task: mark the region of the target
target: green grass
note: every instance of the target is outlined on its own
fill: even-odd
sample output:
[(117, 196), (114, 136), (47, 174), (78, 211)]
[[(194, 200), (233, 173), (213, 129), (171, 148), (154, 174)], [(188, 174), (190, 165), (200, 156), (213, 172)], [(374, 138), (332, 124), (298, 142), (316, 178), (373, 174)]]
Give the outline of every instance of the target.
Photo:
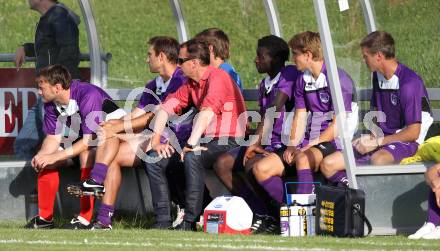
[(148, 249), (165, 251), (170, 250), (278, 250), (404, 250), (440, 250), (440, 240), (428, 241), (424, 240), (408, 241), (405, 236), (371, 237), (353, 239), (324, 237), (290, 238), (275, 236), (264, 236), (216, 235), (199, 232), (195, 233), (185, 232), (150, 230), (137, 228), (133, 229), (117, 229), (105, 232), (89, 231), (49, 230), (27, 230), (19, 228), (16, 223), (1, 223), (0, 228), (0, 250), (108, 250), (115, 250), (120, 249), (135, 250)]
[[(118, 87), (125, 88), (142, 86), (149, 79), (153, 78), (145, 62), (146, 52), (146, 42), (151, 36), (162, 35), (178, 36), (168, 0), (126, 0), (122, 1), (112, 0), (101, 1), (91, 0), (99, 32), (103, 51), (112, 53), (113, 57), (109, 66), (110, 87)], [(397, 44), (397, 53), (399, 60), (416, 70), (429, 87), (440, 87), (436, 75), (440, 53), (440, 0), (372, 0), (378, 28), (389, 31), (395, 37)], [(254, 88), (262, 77), (257, 73), (253, 62), (255, 53), (257, 39), (270, 33), (262, 0), (181, 0), (190, 37), (205, 28), (216, 26), (225, 30), (229, 35), (231, 42), (231, 62), (241, 75), (246, 88)], [(358, 86), (368, 86), (370, 74), (363, 64), (358, 46), (359, 42), (366, 33), (361, 7), (358, 0), (349, 0), (350, 7), (349, 11), (339, 12), (336, 0), (326, 2), (337, 59), (338, 65), (348, 71)], [(39, 14), (28, 9), (27, 1), (19, 0), (0, 0), (0, 53), (13, 53), (18, 45), (26, 41), (32, 41), (35, 24)], [(307, 30), (318, 31), (312, 0), (276, 0), (284, 38), (287, 40), (296, 33)], [(82, 19), (80, 42), (81, 52), (88, 52), (84, 23)], [(80, 14), (80, 10), (76, 0), (64, 0), (63, 2)], [(0, 63), (0, 67), (11, 67), (11, 63)], [(84, 66), (89, 64), (83, 61)]]

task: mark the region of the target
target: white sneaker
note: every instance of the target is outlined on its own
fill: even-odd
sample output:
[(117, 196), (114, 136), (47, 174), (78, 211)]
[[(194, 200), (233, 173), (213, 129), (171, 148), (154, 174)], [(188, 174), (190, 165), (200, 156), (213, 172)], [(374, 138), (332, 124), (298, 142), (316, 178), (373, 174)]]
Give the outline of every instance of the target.
[(181, 209), (177, 204), (176, 211), (177, 209), (176, 219), (173, 221), (172, 226), (174, 228), (181, 223), (182, 223), (182, 222), (184, 218), (185, 213), (184, 208)]
[(413, 234), (408, 236), (409, 239), (419, 239), (432, 232), (436, 229), (435, 225), (434, 224), (430, 222), (426, 222), (422, 227)]
[(440, 239), (440, 226), (437, 226), (433, 231), (429, 233), (422, 236), (423, 239)]
[(203, 229), (204, 223), (204, 219), (203, 215), (201, 215), (199, 220), (196, 224), (199, 229)]

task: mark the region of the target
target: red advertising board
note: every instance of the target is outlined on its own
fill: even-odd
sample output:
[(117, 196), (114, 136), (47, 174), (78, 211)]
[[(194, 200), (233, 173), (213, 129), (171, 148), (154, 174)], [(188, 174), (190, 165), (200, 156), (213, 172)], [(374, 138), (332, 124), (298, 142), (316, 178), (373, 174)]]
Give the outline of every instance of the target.
[[(13, 143), (25, 120), (27, 113), (36, 102), (38, 93), (35, 81), (35, 69), (31, 68), (21, 68), (18, 72), (16, 68), (0, 68), (0, 155), (13, 155)], [(90, 70), (87, 68), (82, 68), (81, 72), (85, 79), (90, 79)]]

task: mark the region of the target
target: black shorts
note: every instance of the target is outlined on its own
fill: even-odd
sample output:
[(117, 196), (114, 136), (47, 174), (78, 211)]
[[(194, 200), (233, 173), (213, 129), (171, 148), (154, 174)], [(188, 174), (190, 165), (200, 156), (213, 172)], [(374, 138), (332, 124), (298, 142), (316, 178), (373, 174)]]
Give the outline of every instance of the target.
[(320, 151), (324, 158), (329, 155), (337, 151), (336, 147), (330, 142), (323, 142), (313, 146), (313, 148), (314, 148)]
[(285, 147), (280, 148), (273, 152), (274, 153), (279, 157), (282, 162), (284, 166), (284, 176), (287, 177), (296, 176), (296, 168), (295, 163), (293, 163), (290, 165), (286, 162), (285, 161), (283, 157), (284, 151), (285, 151), (287, 147), (283, 146)]

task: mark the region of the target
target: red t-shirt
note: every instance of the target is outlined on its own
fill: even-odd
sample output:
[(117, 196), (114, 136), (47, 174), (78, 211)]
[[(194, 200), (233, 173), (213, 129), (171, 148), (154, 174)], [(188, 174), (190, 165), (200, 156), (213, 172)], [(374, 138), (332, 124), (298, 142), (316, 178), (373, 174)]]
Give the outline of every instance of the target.
[(199, 111), (204, 108), (211, 108), (215, 115), (213, 119), (204, 134), (206, 137), (244, 137), (247, 120), (245, 102), (241, 92), (231, 78), (225, 71), (216, 68), (212, 66), (209, 66), (198, 83), (191, 79), (180, 87), (176, 92), (169, 94), (162, 107), (166, 111), (169, 113), (181, 114), (182, 110), (190, 105), (196, 107)]

